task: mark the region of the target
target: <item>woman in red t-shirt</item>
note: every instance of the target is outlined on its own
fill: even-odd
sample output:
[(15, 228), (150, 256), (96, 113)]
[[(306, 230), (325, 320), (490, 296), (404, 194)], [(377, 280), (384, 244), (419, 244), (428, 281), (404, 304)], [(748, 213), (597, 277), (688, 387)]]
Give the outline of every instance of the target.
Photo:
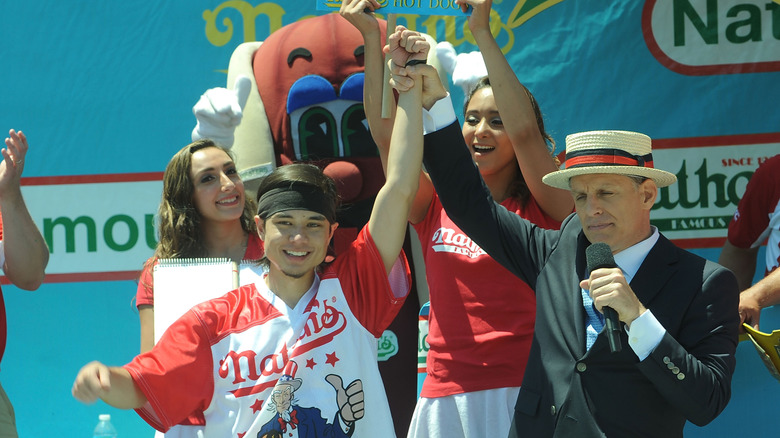
[[(429, 177), (424, 172), (408, 219), (420, 237), (430, 297), (427, 373), (408, 433), (408, 437), (423, 438), (489, 436), (506, 436), (530, 349), (535, 315), (535, 296), (530, 287), (489, 257), (454, 224), (443, 209)], [(464, 108), (465, 119), (462, 131), (476, 165), (494, 200), (519, 215), (545, 228), (557, 228), (565, 217), (573, 212), (573, 200), (568, 192), (547, 186), (540, 181), (545, 174), (559, 169), (552, 155), (552, 139), (545, 131), (541, 113), (531, 93), (519, 82), (490, 31), (491, 1), (459, 0), (459, 4), (469, 3), (473, 8), (468, 24), (484, 58), (490, 80), (484, 78), (471, 90)], [(382, 85), (382, 56), (377, 20), (365, 9), (374, 10), (377, 6), (373, 0), (344, 0), (340, 13), (361, 31), (365, 44), (365, 112), (382, 159), (387, 160), (393, 119), (380, 117)], [(420, 34), (402, 29), (400, 46), (409, 47), (424, 43)], [(398, 51), (396, 46), (388, 45), (391, 57)]]
[(159, 219), (159, 241), (153, 256), (146, 261), (140, 278), (136, 297), (141, 329), (141, 353), (148, 351), (154, 346), (154, 286), (152, 273), (154, 264), (161, 258), (227, 258), (235, 261), (260, 259), (262, 255), (262, 243), (258, 237), (254, 220), (255, 202), (251, 199), (246, 199), (244, 185), (239, 177), (233, 158), (228, 150), (207, 139), (202, 139), (187, 145), (174, 155), (166, 168), (163, 179), (163, 193), (158, 213)]

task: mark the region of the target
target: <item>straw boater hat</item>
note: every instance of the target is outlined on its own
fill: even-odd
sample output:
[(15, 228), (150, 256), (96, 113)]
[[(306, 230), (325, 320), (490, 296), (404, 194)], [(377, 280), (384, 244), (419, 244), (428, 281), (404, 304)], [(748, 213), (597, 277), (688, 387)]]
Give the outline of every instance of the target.
[(543, 177), (542, 181), (549, 186), (569, 190), (569, 179), (577, 175), (591, 174), (618, 174), (630, 176), (639, 176), (653, 179), (658, 187), (666, 187), (676, 182), (676, 176), (669, 172), (653, 168), (651, 141), (649, 137), (641, 133), (625, 131), (590, 131), (572, 134), (566, 137), (566, 153), (564, 169), (549, 173)]

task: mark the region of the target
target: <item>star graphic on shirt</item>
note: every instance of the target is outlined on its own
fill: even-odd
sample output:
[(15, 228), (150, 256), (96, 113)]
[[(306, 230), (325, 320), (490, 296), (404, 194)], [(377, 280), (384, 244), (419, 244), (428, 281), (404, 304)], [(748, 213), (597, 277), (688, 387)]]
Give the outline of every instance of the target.
[(261, 410), (263, 403), (263, 401), (259, 399), (256, 399), (255, 403), (249, 407), (253, 410), (253, 414), (256, 413)]
[(318, 365), (317, 364), (312, 357), (311, 359), (307, 359), (306, 363), (306, 367), (312, 369), (313, 371), (314, 366)]
[(334, 368), (336, 363), (336, 362), (340, 360), (340, 359), (336, 357), (336, 353), (334, 352), (330, 354), (326, 354), (327, 358), (326, 363), (331, 364)]
[(245, 433), (238, 433), (237, 437), (239, 438), (243, 438), (245, 436), (247, 432), (243, 432)]

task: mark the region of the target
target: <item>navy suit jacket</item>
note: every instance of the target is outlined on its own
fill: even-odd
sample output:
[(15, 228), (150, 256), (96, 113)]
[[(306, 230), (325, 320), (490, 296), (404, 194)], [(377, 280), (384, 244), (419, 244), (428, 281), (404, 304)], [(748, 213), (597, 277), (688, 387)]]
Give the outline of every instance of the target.
[(661, 342), (650, 355), (641, 362), (629, 346), (625, 330), (621, 332), (622, 352), (612, 354), (603, 331), (590, 350), (586, 351), (585, 316), (579, 284), (586, 275), (585, 249), (589, 244), (575, 213), (564, 220), (560, 230), (544, 230), (512, 213), (493, 201), (476, 168), (464, 143), (460, 128), (457, 123), (425, 136), (424, 162), (446, 212), (462, 230), (496, 260), (525, 281), (536, 291), (537, 309), (534, 338), (526, 371), (516, 405), (510, 436), (617, 437), (681, 437), (686, 420), (702, 426), (715, 418), (729, 402), (738, 336), (738, 287), (734, 275), (725, 268), (678, 248), (662, 235), (654, 246), (629, 284), (643, 305), (649, 309), (666, 330)]

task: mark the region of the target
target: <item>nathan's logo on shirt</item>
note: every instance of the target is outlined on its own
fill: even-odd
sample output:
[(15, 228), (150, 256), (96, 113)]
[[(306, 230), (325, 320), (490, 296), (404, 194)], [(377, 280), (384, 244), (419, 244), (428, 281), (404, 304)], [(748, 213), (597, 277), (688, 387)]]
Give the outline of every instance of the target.
[(436, 252), (446, 252), (464, 255), (471, 258), (475, 258), (487, 254), (482, 249), (467, 236), (463, 233), (459, 233), (452, 229), (442, 227), (434, 232), (432, 239), (432, 249)]
[(278, 352), (259, 358), (255, 351), (251, 350), (239, 351), (229, 351), (219, 363), (219, 378), (226, 379), (232, 378), (232, 384), (238, 384), (248, 381), (264, 381), (253, 386), (240, 388), (230, 392), (237, 397), (246, 396), (259, 393), (274, 386), (276, 379), (271, 377), (281, 376), (289, 360), (304, 355), (308, 358), (313, 350), (329, 343), (346, 328), (347, 320), (342, 312), (329, 304), (329, 300), (335, 301), (336, 297), (329, 297), (320, 301), (314, 301), (302, 333), (292, 348), (288, 349), (287, 345), (283, 344)]

